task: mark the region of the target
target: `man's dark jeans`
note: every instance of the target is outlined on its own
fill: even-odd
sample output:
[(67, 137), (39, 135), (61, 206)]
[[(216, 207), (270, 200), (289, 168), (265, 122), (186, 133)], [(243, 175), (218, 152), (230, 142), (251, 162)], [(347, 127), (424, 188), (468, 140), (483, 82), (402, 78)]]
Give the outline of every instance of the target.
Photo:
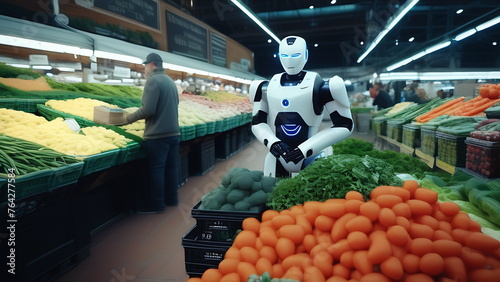
[(144, 204), (139, 208), (145, 210), (159, 211), (164, 209), (165, 205), (178, 205), (179, 167), (179, 150), (180, 136), (173, 136), (156, 139), (147, 139), (144, 143), (146, 151), (147, 174), (149, 185), (143, 187), (144, 191), (142, 199)]

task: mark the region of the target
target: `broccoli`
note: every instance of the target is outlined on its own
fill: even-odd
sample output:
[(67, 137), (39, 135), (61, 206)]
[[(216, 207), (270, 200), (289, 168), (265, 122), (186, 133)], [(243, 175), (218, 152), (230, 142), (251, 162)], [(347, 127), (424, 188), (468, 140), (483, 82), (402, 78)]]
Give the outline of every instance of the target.
[(260, 211), (262, 207), (260, 206), (253, 206), (248, 209), (249, 212), (253, 212), (255, 213), (260, 212)]
[(264, 190), (260, 190), (256, 192), (255, 192), (248, 197), (248, 203), (252, 206), (259, 206), (265, 204), (268, 198), (268, 194), (263, 191)]
[(252, 186), (252, 192), (256, 192), (263, 189), (263, 187), (262, 182), (254, 182)]
[(234, 204), (234, 210), (239, 211), (248, 211), (250, 207), (250, 203), (249, 205), (248, 203), (244, 201), (240, 201)]
[(250, 191), (246, 190), (234, 189), (229, 192), (226, 197), (227, 202), (234, 204), (241, 201), (247, 196), (250, 194)]
[(231, 175), (228, 173), (224, 175), (221, 180), (221, 185), (226, 186), (224, 187), (228, 187), (231, 183)]
[(251, 190), (254, 182), (254, 178), (253, 178), (251, 173), (249, 172), (247, 173), (243, 173), (236, 177), (236, 178), (233, 183), (235, 183), (238, 187), (239, 189), (246, 190)]
[(255, 182), (256, 181), (260, 181), (262, 178), (264, 174), (263, 171), (252, 171), (250, 172)]
[(226, 196), (228, 192), (226, 188), (222, 186), (218, 186), (203, 196), (201, 199), (202, 204), (200, 205), (200, 209), (217, 210), (224, 204), (228, 201), (226, 201)]
[(267, 176), (263, 176), (262, 179), (262, 184), (264, 192), (268, 193), (272, 192), (274, 188), (276, 185), (276, 179), (273, 177)]
[(230, 203), (225, 203), (227, 204), (222, 205), (220, 209), (222, 211), (234, 211), (234, 205)]

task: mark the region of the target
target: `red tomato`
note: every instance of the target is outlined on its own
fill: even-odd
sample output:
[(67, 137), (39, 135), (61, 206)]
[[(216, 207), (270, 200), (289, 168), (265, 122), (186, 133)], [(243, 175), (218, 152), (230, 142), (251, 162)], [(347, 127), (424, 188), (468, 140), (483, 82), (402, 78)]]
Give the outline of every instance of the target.
[(498, 99), (500, 96), (500, 90), (492, 87), (490, 87), (489, 90), (489, 98), (492, 99)]

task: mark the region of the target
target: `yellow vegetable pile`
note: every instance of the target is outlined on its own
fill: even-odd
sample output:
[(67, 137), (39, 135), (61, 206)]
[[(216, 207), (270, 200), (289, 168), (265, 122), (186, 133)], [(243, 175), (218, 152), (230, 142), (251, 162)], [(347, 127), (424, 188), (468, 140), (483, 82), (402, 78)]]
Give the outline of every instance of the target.
[(81, 156), (92, 155), (126, 146), (131, 140), (124, 137), (111, 130), (100, 127), (91, 127), (82, 129), (82, 134), (72, 131), (62, 118), (57, 118), (49, 122), (43, 118), (30, 113), (8, 109), (0, 108), (0, 134), (2, 134), (36, 143), (50, 148), (56, 151), (69, 155), (79, 155)]

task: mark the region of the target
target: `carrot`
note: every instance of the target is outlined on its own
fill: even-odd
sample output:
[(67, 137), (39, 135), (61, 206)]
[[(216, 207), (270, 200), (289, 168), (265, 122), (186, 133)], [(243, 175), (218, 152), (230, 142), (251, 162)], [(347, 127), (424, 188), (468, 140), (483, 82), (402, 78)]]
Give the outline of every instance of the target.
[(257, 218), (251, 217), (247, 217), (249, 218), (245, 218), (242, 222), (242, 229), (244, 230), (248, 230), (253, 232), (257, 235), (259, 235), (260, 227), (260, 222)]
[(494, 281), (498, 281), (498, 276), (500, 273), (500, 271), (497, 271), (489, 269), (473, 269), (469, 275), (470, 281), (489, 281), (493, 282)]
[(257, 272), (258, 275), (262, 275), (263, 273), (268, 272), (271, 276), (272, 274), (272, 263), (266, 258), (263, 257), (259, 258), (255, 265)]
[(373, 222), (377, 219), (378, 219), (379, 212), (380, 210), (380, 206), (376, 203), (371, 201), (363, 203), (360, 207), (360, 215), (364, 216), (371, 220)]
[(335, 219), (339, 218), (346, 213), (344, 204), (338, 203), (326, 203), (326, 202), (321, 206), (320, 213), (322, 215), (324, 215)]
[(302, 244), (305, 248), (308, 253), (317, 245), (318, 245), (318, 241), (316, 237), (317, 236), (315, 236), (311, 234), (307, 234), (306, 236), (305, 234)]
[(487, 260), (484, 254), (483, 253), (468, 247), (463, 247), (462, 250), (460, 257), (463, 261), (468, 267), (481, 268), (486, 266)]
[(488, 253), (496, 251), (500, 246), (500, 241), (497, 240), (483, 233), (479, 232), (471, 232), (466, 236), (465, 241), (465, 245), (471, 248)]
[(402, 227), (408, 231), (410, 230), (411, 225), (410, 220), (404, 217), (398, 216), (396, 218), (396, 224)]
[(233, 246), (230, 247), (226, 252), (224, 256), (224, 259), (233, 259), (240, 260), (240, 253), (238, 248), (236, 247), (234, 247), (234, 243), (233, 241)]
[(287, 238), (289, 239), (297, 245), (298, 244), (302, 243), (303, 240), (305, 235), (304, 229), (301, 226), (297, 225), (284, 225), (279, 229), (278, 233), (279, 237), (283, 238)]
[(209, 269), (208, 269), (202, 274), (201, 279), (205, 282), (219, 282), (223, 276), (222, 275), (218, 269), (211, 268)]
[(222, 282), (234, 282), (247, 281), (245, 280), (241, 280), (240, 275), (237, 273), (230, 273), (226, 275), (219, 281)]
[(439, 274), (443, 271), (444, 267), (444, 262), (443, 258), (439, 255), (435, 253), (427, 253), (421, 257), (419, 264), (419, 267), (422, 272), (431, 276), (434, 276)]
[[(419, 184), (417, 181), (413, 180), (405, 180), (402, 187), (403, 189), (408, 191), (410, 195), (410, 198), (413, 198), (414, 197), (414, 193), (417, 188), (419, 188)], [(405, 200), (408, 200), (409, 198), (408, 199)]]
[(364, 202), (359, 200), (347, 200), (344, 204), (345, 209), (346, 213), (354, 213), (358, 214), (359, 213), (360, 207)]
[(309, 266), (311, 267), (307, 267), (304, 271), (304, 277), (303, 281), (306, 282), (325, 282), (326, 280), (323, 274), (318, 268), (314, 266)]
[(403, 202), (403, 199), (400, 197), (395, 195), (391, 195), (387, 194), (388, 195), (381, 195), (377, 197), (377, 198), (373, 200), (381, 206), (379, 207), (386, 208), (391, 208), (395, 205)]
[(321, 251), (314, 256), (313, 261), (313, 265), (319, 269), (322, 273), (324, 277), (330, 277), (332, 274), (333, 268), (333, 264), (334, 260), (333, 260), (332, 256), (325, 251)]
[(353, 259), (354, 251), (350, 250), (351, 251), (345, 251), (345, 252), (341, 254), (340, 258), (340, 262), (344, 267), (348, 268), (352, 268), (354, 267), (353, 263)]
[[(261, 241), (264, 247), (265, 246), (270, 246), (274, 248), (275, 247), (278, 240), (278, 237), (276, 233), (273, 228), (269, 228), (267, 229), (261, 229), (260, 234)], [(238, 233), (238, 237), (237, 235), (236, 239), (240, 236)]]
[(404, 217), (408, 219), (411, 218), (411, 211), (409, 205), (406, 203), (398, 203), (392, 207), (392, 209), (396, 216), (400, 216)]
[(439, 228), (439, 222), (435, 217), (428, 215), (421, 215), (423, 216), (418, 216), (414, 219), (416, 223), (417, 223), (428, 226), (434, 230), (440, 229)]
[(457, 229), (457, 228), (466, 230), (469, 229), (471, 220), (468, 214), (464, 212), (458, 212), (453, 218), (451, 222), (452, 227), (455, 229)]
[(267, 246), (263, 246), (261, 250), (259, 252), (260, 257), (262, 258), (266, 258), (273, 264), (277, 262), (278, 256), (275, 249), (273, 247)]
[(407, 252), (406, 247), (403, 247), (395, 245), (391, 245), (392, 255), (401, 261), (403, 261), (402, 260)]
[(500, 99), (493, 99), (488, 102), (487, 103), (480, 106), (471, 110), (462, 113), (462, 116), (473, 116), (483, 112), (490, 107), (499, 102), (500, 102)]
[(340, 259), (340, 257), (344, 252), (348, 251), (352, 250), (351, 249), (347, 241), (347, 239), (341, 239), (327, 248), (327, 252), (336, 260)]
[(254, 248), (253, 247), (245, 246), (240, 249), (240, 253), (241, 261), (243, 261), (251, 263), (253, 265), (255, 265), (258, 260), (260, 256), (258, 251)]
[(355, 268), (363, 275), (373, 272), (373, 264), (368, 258), (368, 251), (362, 250), (354, 252), (353, 257), (353, 263)]
[(233, 243), (233, 246), (240, 249), (245, 246), (255, 247), (257, 236), (253, 231), (245, 230), (243, 230), (237, 235)]
[(274, 264), (272, 268), (273, 275), (276, 277), (283, 277), (285, 273), (281, 264), (277, 263), (278, 264)]
[(420, 256), (410, 253), (407, 253), (404, 257), (402, 261), (403, 269), (408, 273), (415, 273), (419, 271), (419, 268)]
[(241, 280), (243, 281), (247, 281), (249, 276), (252, 274), (258, 273), (254, 265), (250, 263), (246, 262), (240, 262), (238, 265), (237, 269)]
[(443, 257), (455, 256), (459, 256), (461, 253), (462, 245), (452, 240), (439, 239), (434, 241), (433, 242), (433, 248), (434, 252), (442, 256)]
[(364, 216), (359, 215), (351, 219), (346, 222), (345, 227), (348, 232), (360, 231), (365, 233), (369, 233), (371, 231), (372, 227), (372, 222), (368, 218)]
[[(344, 279), (349, 279), (351, 276), (351, 270), (347, 267), (341, 264), (335, 264), (332, 269), (332, 273), (334, 276), (338, 276), (343, 278)], [(327, 281), (329, 281), (328, 279)]]
[(451, 278), (458, 282), (463, 282), (467, 281), (467, 271), (464, 262), (458, 257), (452, 256), (454, 257), (445, 257), (444, 260), (444, 273), (445, 273), (447, 277)]
[(370, 192), (370, 197), (372, 200), (376, 200), (379, 196), (384, 195), (393, 195), (398, 196), (404, 201), (409, 200), (410, 198), (410, 191), (407, 190), (401, 187), (393, 186), (379, 186), (375, 188)]
[[(396, 215), (392, 209), (385, 207), (381, 209), (379, 215), (379, 221), (383, 226), (387, 227), (394, 226), (392, 225), (396, 224)], [(379, 199), (381, 198), (380, 196)]]
[(358, 280), (361, 282), (390, 282), (391, 280), (382, 274), (381, 273), (373, 272), (374, 273), (370, 273), (363, 276)]
[(405, 282), (434, 282), (434, 279), (430, 276), (426, 274), (422, 273), (417, 273), (415, 274), (411, 274), (406, 277)]
[(398, 225), (394, 225), (394, 226), (389, 227), (387, 231), (387, 239), (393, 244), (399, 246), (405, 246), (408, 242), (410, 239), (410, 237), (408, 233), (404, 227)]
[(297, 266), (292, 266), (294, 267), (289, 268), (283, 276), (282, 278), (296, 280), (298, 281), (302, 281), (304, 278), (304, 274), (301, 268)]
[(379, 264), (392, 255), (392, 252), (390, 243), (386, 236), (385, 232), (381, 231), (374, 231), (370, 236), (371, 244), (368, 250), (367, 258), (371, 263), (375, 264)]
[(433, 235), (432, 240), (436, 241), (437, 240), (449, 240), (453, 241), (453, 237), (449, 233), (442, 230), (435, 230)]
[(297, 253), (289, 256), (282, 260), (281, 264), (283, 268), (284, 271), (288, 271), (291, 267), (295, 266), (299, 267), (302, 266), (303, 263), (305, 259), (309, 259), (310, 258), (309, 254), (303, 253)]
[(274, 210), (268, 209), (263, 212), (261, 218), (262, 218), (262, 222), (264, 222), (272, 220), (273, 217), (279, 215), (279, 212)]
[(359, 200), (364, 202), (365, 201), (363, 196), (360, 192), (356, 191), (350, 191), (346, 193), (345, 198), (347, 200)]
[(465, 97), (460, 97), (449, 101), (439, 106), (434, 108), (426, 113), (423, 114), (417, 117), (416, 118), (417, 121), (420, 122), (419, 119), (423, 119), (436, 114), (437, 113), (442, 110), (448, 108), (453, 105), (463, 101), (464, 99), (465, 101)]
[(424, 201), (415, 199), (411, 199), (405, 202), (409, 205), (412, 215), (428, 215), (432, 214), (432, 206), (428, 203)]
[(432, 205), (436, 203), (438, 199), (438, 193), (432, 190), (425, 188), (418, 188), (417, 190), (416, 188), (414, 195), (414, 199), (419, 200), (421, 200), (428, 203), (428, 204)]
[(415, 223), (415, 222), (411, 224), (409, 233), (411, 238), (423, 238), (432, 239), (433, 237), (434, 231), (430, 226), (417, 223)]
[(358, 231), (353, 231), (348, 234), (347, 238), (347, 242), (350, 248), (354, 250), (360, 250), (369, 248), (370, 242), (366, 233)]
[(283, 260), (284, 259), (289, 256), (295, 253), (295, 244), (290, 239), (286, 238), (279, 238), (276, 244), (276, 251), (278, 255), (279, 258)]
[(240, 261), (236, 259), (224, 259), (219, 263), (218, 268), (219, 271), (223, 276), (230, 273), (237, 272), (237, 267)]
[(433, 248), (434, 248), (433, 244), (431, 240), (427, 238), (416, 238), (411, 241), (409, 246), (410, 248), (410, 252), (420, 257), (428, 253), (429, 253), (433, 252)]
[(356, 215), (355, 213), (346, 213), (341, 217), (337, 220), (335, 222), (332, 228), (331, 233), (332, 240), (334, 243), (338, 241), (347, 237), (347, 230), (345, 226), (346, 222), (351, 219), (357, 216)]
[(295, 224), (295, 219), (293, 216), (284, 214), (280, 214), (272, 218), (272, 225), (275, 230), (279, 230), (282, 226), (287, 225), (291, 225)]
[(380, 264), (380, 266), (381, 272), (389, 278), (394, 280), (398, 280), (402, 278), (404, 274), (403, 266), (400, 260), (393, 256), (391, 256)]
[(315, 220), (314, 225), (317, 229), (325, 232), (330, 231), (331, 231), (335, 221), (334, 219), (328, 216), (324, 215), (319, 215)]

